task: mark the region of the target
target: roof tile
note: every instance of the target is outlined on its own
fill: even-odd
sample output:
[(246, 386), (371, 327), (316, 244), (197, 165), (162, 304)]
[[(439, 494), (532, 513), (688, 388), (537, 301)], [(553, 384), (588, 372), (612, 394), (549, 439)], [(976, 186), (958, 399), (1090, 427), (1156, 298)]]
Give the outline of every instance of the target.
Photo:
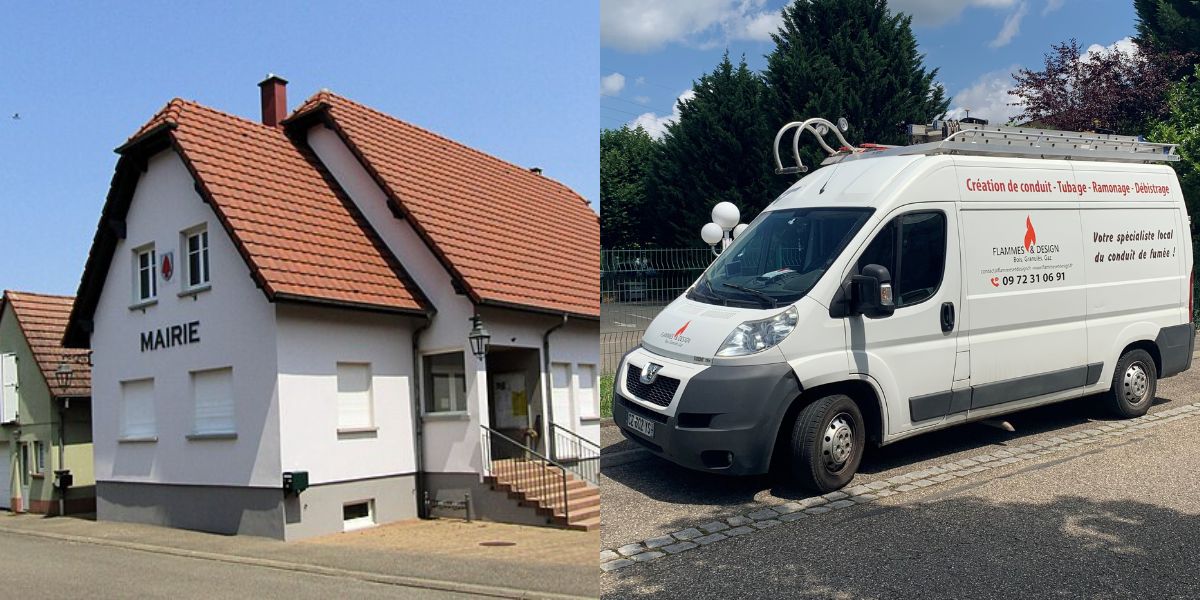
[[(4, 291), (4, 301), (11, 305), (19, 325), (33, 353), (35, 359), (52, 393), (58, 397), (91, 397), (91, 367), (88, 360), (89, 350), (65, 349), (61, 343), (75, 297), (48, 295), (24, 292)], [(55, 375), (59, 365), (64, 362), (71, 364), (72, 376), (67, 387), (59, 386)]]

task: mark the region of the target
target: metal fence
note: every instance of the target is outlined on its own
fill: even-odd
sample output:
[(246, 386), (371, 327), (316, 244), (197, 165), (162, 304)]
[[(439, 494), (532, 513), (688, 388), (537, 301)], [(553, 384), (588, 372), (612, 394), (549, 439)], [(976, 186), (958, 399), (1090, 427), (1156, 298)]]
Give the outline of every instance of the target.
[(601, 250), (601, 340), (602, 374), (613, 374), (623, 354), (638, 344), (648, 325), (661, 310), (691, 285), (715, 258), (710, 249)]

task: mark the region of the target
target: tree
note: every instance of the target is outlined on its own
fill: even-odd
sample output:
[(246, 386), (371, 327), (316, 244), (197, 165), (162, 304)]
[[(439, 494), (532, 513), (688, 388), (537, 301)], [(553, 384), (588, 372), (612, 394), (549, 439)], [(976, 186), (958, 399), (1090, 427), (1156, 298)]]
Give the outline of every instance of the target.
[(607, 129), (601, 132), (600, 147), (601, 245), (605, 249), (645, 247), (651, 240), (650, 222), (644, 218), (648, 205), (645, 186), (647, 174), (656, 143), (642, 127), (631, 128), (625, 125), (619, 129)]
[(1173, 52), (1184, 54), (1200, 55), (1200, 3), (1195, 0), (1133, 0), (1137, 17), (1135, 42), (1144, 50), (1155, 54)]
[(1190, 214), (1196, 214), (1200, 207), (1200, 65), (1192, 72), (1192, 77), (1171, 87), (1167, 97), (1168, 117), (1156, 125), (1151, 132), (1150, 139), (1158, 142), (1178, 144), (1177, 153), (1181, 156), (1181, 160), (1172, 164), (1179, 176), (1182, 190)]
[(1045, 55), (1044, 70), (1036, 71), (1023, 68), (1013, 75), (1016, 85), (1009, 93), (1025, 102), (1021, 119), (1036, 122), (1046, 127), (1074, 131), (1106, 131), (1127, 135), (1144, 134), (1151, 124), (1166, 115), (1165, 92), (1170, 83), (1169, 68), (1164, 62), (1152, 60), (1143, 52), (1123, 52), (1116, 48), (1085, 53), (1076, 40), (1072, 39), (1052, 46), (1052, 50)]
[(756, 215), (791, 182), (774, 175), (770, 148), (774, 132), (767, 124), (763, 104), (765, 89), (762, 79), (748, 68), (744, 58), (735, 67), (726, 53), (716, 68), (693, 84), (693, 97), (679, 102), (679, 119), (668, 126), (654, 159), (648, 190), (657, 211), (655, 218), (656, 240), (662, 246), (689, 247), (703, 245), (698, 232), (709, 219), (712, 206), (721, 201), (731, 201), (749, 216)]
[[(889, 11), (886, 0), (797, 0), (783, 10), (783, 24), (779, 32), (772, 35), (777, 48), (769, 55), (765, 77), (770, 93), (771, 123), (775, 129), (787, 122), (812, 117), (822, 117), (832, 120), (844, 116), (851, 123), (847, 138), (853, 145), (864, 141), (889, 144), (906, 144), (905, 124), (928, 123), (945, 112), (949, 104), (942, 87), (934, 82), (938, 69), (926, 70), (911, 28), (911, 17)], [(804, 163), (811, 168), (826, 156), (813, 144), (802, 146)]]

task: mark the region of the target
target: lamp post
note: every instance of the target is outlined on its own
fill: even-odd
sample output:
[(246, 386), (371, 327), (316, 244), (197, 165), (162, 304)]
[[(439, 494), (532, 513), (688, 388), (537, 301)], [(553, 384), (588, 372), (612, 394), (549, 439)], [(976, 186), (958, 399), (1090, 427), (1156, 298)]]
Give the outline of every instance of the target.
[(60, 388), (60, 389), (65, 391), (68, 387), (73, 374), (73, 370), (70, 364), (64, 359), (58, 366), (54, 374), (56, 382)]
[(473, 325), (468, 337), (473, 355), (478, 359), (482, 360), (486, 356), (491, 335), (483, 325), (480, 315), (475, 315), (469, 318)]
[(70, 363), (63, 359), (56, 369), (54, 376), (60, 392), (64, 394), (59, 414), (59, 426), (58, 463), (59, 469), (54, 470), (55, 482), (59, 498), (59, 516), (65, 515), (65, 503), (66, 489), (72, 481), (70, 471), (65, 468), (65, 433), (66, 411), (69, 405), (69, 399), (65, 396), (73, 376), (73, 369)]
[[(739, 224), (740, 216), (740, 211), (735, 205), (729, 202), (720, 202), (713, 207), (711, 214), (712, 222), (704, 225), (701, 231), (701, 237), (712, 249), (713, 255), (718, 255), (730, 245), (746, 228), (747, 224)], [(721, 244), (721, 249), (717, 251), (716, 244)]]

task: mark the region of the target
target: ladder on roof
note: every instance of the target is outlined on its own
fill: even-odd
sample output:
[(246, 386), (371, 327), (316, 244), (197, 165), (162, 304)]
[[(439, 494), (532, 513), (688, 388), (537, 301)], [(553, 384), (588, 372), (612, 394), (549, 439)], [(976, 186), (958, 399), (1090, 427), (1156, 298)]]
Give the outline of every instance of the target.
[[(775, 144), (776, 174), (803, 173), (808, 170), (801, 161), (798, 148), (800, 136), (806, 131), (811, 132), (830, 156), (821, 164), (828, 164), (850, 158), (866, 158), (878, 156), (947, 154), (1143, 163), (1179, 161), (1180, 157), (1175, 152), (1177, 145), (1148, 142), (1139, 137), (1085, 132), (1075, 132), (948, 121), (931, 125), (909, 125), (909, 132), (912, 145), (904, 146), (865, 145), (857, 148), (847, 144), (836, 126), (823, 119), (816, 118), (787, 124), (777, 133)], [(786, 130), (796, 128), (792, 144), (794, 167), (783, 167), (779, 152), (779, 142)], [(834, 131), (842, 147), (835, 151), (823, 139), (828, 130)]]

